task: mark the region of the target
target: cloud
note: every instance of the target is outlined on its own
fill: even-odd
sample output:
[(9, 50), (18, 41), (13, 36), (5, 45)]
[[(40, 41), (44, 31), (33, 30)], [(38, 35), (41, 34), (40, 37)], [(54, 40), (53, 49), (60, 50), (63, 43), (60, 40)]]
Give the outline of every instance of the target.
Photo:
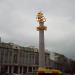
[(0, 0), (0, 36), (2, 37), (2, 41), (8, 42), (12, 42), (22, 45), (26, 46), (30, 45), (34, 45), (34, 46), (38, 47), (38, 31), (36, 31), (36, 27), (38, 24), (36, 21), (36, 13), (41, 10), (44, 12), (47, 19), (47, 22), (46, 20), (45, 24), (48, 28), (46, 32), (45, 30), (45, 42), (46, 48), (47, 48), (51, 51), (53, 51), (64, 54), (69, 57), (75, 59), (75, 54), (74, 56), (75, 50), (74, 51), (75, 47), (74, 45), (75, 43), (74, 37), (75, 39), (75, 1), (73, 0), (60, 0), (62, 1), (58, 0), (57, 1), (55, 0)]

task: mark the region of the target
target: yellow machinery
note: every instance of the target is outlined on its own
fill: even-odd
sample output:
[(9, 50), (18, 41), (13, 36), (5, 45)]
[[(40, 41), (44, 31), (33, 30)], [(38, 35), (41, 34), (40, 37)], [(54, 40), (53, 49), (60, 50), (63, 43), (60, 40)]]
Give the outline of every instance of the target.
[(49, 69), (42, 67), (40, 67), (37, 72), (38, 74), (39, 75), (62, 75), (63, 74), (62, 71), (55, 69)]

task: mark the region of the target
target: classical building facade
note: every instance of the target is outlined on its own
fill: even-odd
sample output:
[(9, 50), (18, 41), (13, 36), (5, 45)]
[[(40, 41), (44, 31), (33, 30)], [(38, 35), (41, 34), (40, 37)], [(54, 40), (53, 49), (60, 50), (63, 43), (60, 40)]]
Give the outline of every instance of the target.
[[(38, 49), (34, 48), (26, 47), (19, 46), (12, 43), (0, 43), (0, 72), (5, 71), (9, 73), (16, 73), (23, 74), (27, 72), (29, 72), (36, 71), (39, 65), (39, 54)], [(49, 61), (50, 57), (50, 56), (48, 52), (45, 52), (45, 66), (48, 67), (50, 66), (50, 59)]]

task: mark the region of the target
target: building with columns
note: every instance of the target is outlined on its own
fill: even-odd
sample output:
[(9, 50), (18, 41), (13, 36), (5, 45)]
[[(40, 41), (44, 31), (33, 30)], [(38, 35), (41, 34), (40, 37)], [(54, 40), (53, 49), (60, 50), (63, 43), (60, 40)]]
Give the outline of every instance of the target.
[[(39, 56), (38, 49), (36, 48), (24, 47), (11, 43), (0, 43), (0, 72), (4, 71), (8, 73), (13, 73), (24, 74), (28, 72), (31, 72), (36, 71), (39, 66)], [(45, 66), (48, 67), (50, 66), (50, 59), (49, 61), (50, 57), (50, 56), (48, 52), (45, 52)]]

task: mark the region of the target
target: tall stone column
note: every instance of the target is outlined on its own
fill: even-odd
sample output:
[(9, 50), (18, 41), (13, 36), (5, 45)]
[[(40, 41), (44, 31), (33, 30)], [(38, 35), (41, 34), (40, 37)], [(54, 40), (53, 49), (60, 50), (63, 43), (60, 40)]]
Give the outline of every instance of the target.
[[(44, 30), (39, 30), (39, 66), (45, 66), (45, 51), (44, 38)], [(41, 23), (40, 21), (40, 25), (43, 24), (45, 23)]]
[(37, 18), (36, 18), (39, 23), (39, 27), (38, 25), (37, 29), (39, 32), (39, 67), (45, 67), (45, 50), (44, 37), (44, 30), (48, 29), (46, 28), (48, 27), (44, 26), (44, 23), (46, 20), (42, 12), (38, 12), (37, 14)]

